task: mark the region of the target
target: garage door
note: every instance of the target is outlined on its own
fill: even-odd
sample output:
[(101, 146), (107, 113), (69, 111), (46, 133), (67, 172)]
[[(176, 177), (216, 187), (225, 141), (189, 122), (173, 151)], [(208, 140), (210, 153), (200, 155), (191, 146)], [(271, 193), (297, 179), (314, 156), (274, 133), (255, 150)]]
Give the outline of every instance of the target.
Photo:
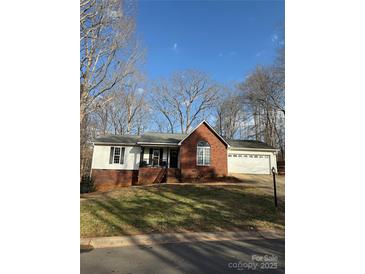
[(270, 155), (242, 154), (236, 153), (228, 153), (228, 173), (238, 173), (259, 174), (270, 174)]

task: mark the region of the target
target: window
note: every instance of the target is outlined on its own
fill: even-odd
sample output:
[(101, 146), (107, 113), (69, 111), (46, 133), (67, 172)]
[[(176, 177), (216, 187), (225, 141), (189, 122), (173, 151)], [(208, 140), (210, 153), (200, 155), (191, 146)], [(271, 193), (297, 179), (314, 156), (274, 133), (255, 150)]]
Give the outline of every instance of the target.
[(122, 164), (124, 163), (124, 159), (125, 149), (124, 147), (111, 147), (110, 152), (110, 156), (109, 163), (112, 164)]
[(210, 164), (210, 147), (209, 143), (204, 141), (200, 141), (197, 145), (197, 165), (205, 165), (209, 166)]

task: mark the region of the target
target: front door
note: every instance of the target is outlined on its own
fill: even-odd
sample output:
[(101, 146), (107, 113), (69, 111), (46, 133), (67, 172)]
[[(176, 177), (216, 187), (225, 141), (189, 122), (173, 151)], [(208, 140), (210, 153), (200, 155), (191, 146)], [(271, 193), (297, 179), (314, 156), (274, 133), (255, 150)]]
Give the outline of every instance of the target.
[(159, 166), (160, 153), (160, 149), (155, 149), (153, 150), (152, 165), (155, 166)]
[(178, 150), (170, 150), (170, 168), (177, 168), (178, 166)]

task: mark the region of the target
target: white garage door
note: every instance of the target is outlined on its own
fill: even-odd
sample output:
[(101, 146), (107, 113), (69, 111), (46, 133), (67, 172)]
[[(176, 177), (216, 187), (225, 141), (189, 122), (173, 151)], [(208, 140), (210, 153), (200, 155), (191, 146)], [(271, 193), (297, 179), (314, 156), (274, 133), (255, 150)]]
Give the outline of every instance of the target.
[(268, 155), (243, 154), (238, 153), (228, 153), (228, 173), (237, 173), (260, 174), (270, 174), (270, 156)]

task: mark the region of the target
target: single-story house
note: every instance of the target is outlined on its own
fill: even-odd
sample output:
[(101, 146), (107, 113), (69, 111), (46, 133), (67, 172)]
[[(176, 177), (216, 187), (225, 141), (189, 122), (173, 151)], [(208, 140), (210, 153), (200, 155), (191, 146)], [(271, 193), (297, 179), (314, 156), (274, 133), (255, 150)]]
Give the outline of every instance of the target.
[(276, 161), (277, 149), (262, 142), (249, 140), (226, 140), (211, 127), (206, 121), (202, 122), (188, 134), (146, 133), (140, 136), (134, 135), (111, 135), (98, 137), (94, 141), (94, 145), (91, 176), (97, 189), (109, 189), (114, 187), (177, 181), (189, 178), (216, 177), (224, 177), (231, 173), (270, 174), (273, 167), (277, 170)]

